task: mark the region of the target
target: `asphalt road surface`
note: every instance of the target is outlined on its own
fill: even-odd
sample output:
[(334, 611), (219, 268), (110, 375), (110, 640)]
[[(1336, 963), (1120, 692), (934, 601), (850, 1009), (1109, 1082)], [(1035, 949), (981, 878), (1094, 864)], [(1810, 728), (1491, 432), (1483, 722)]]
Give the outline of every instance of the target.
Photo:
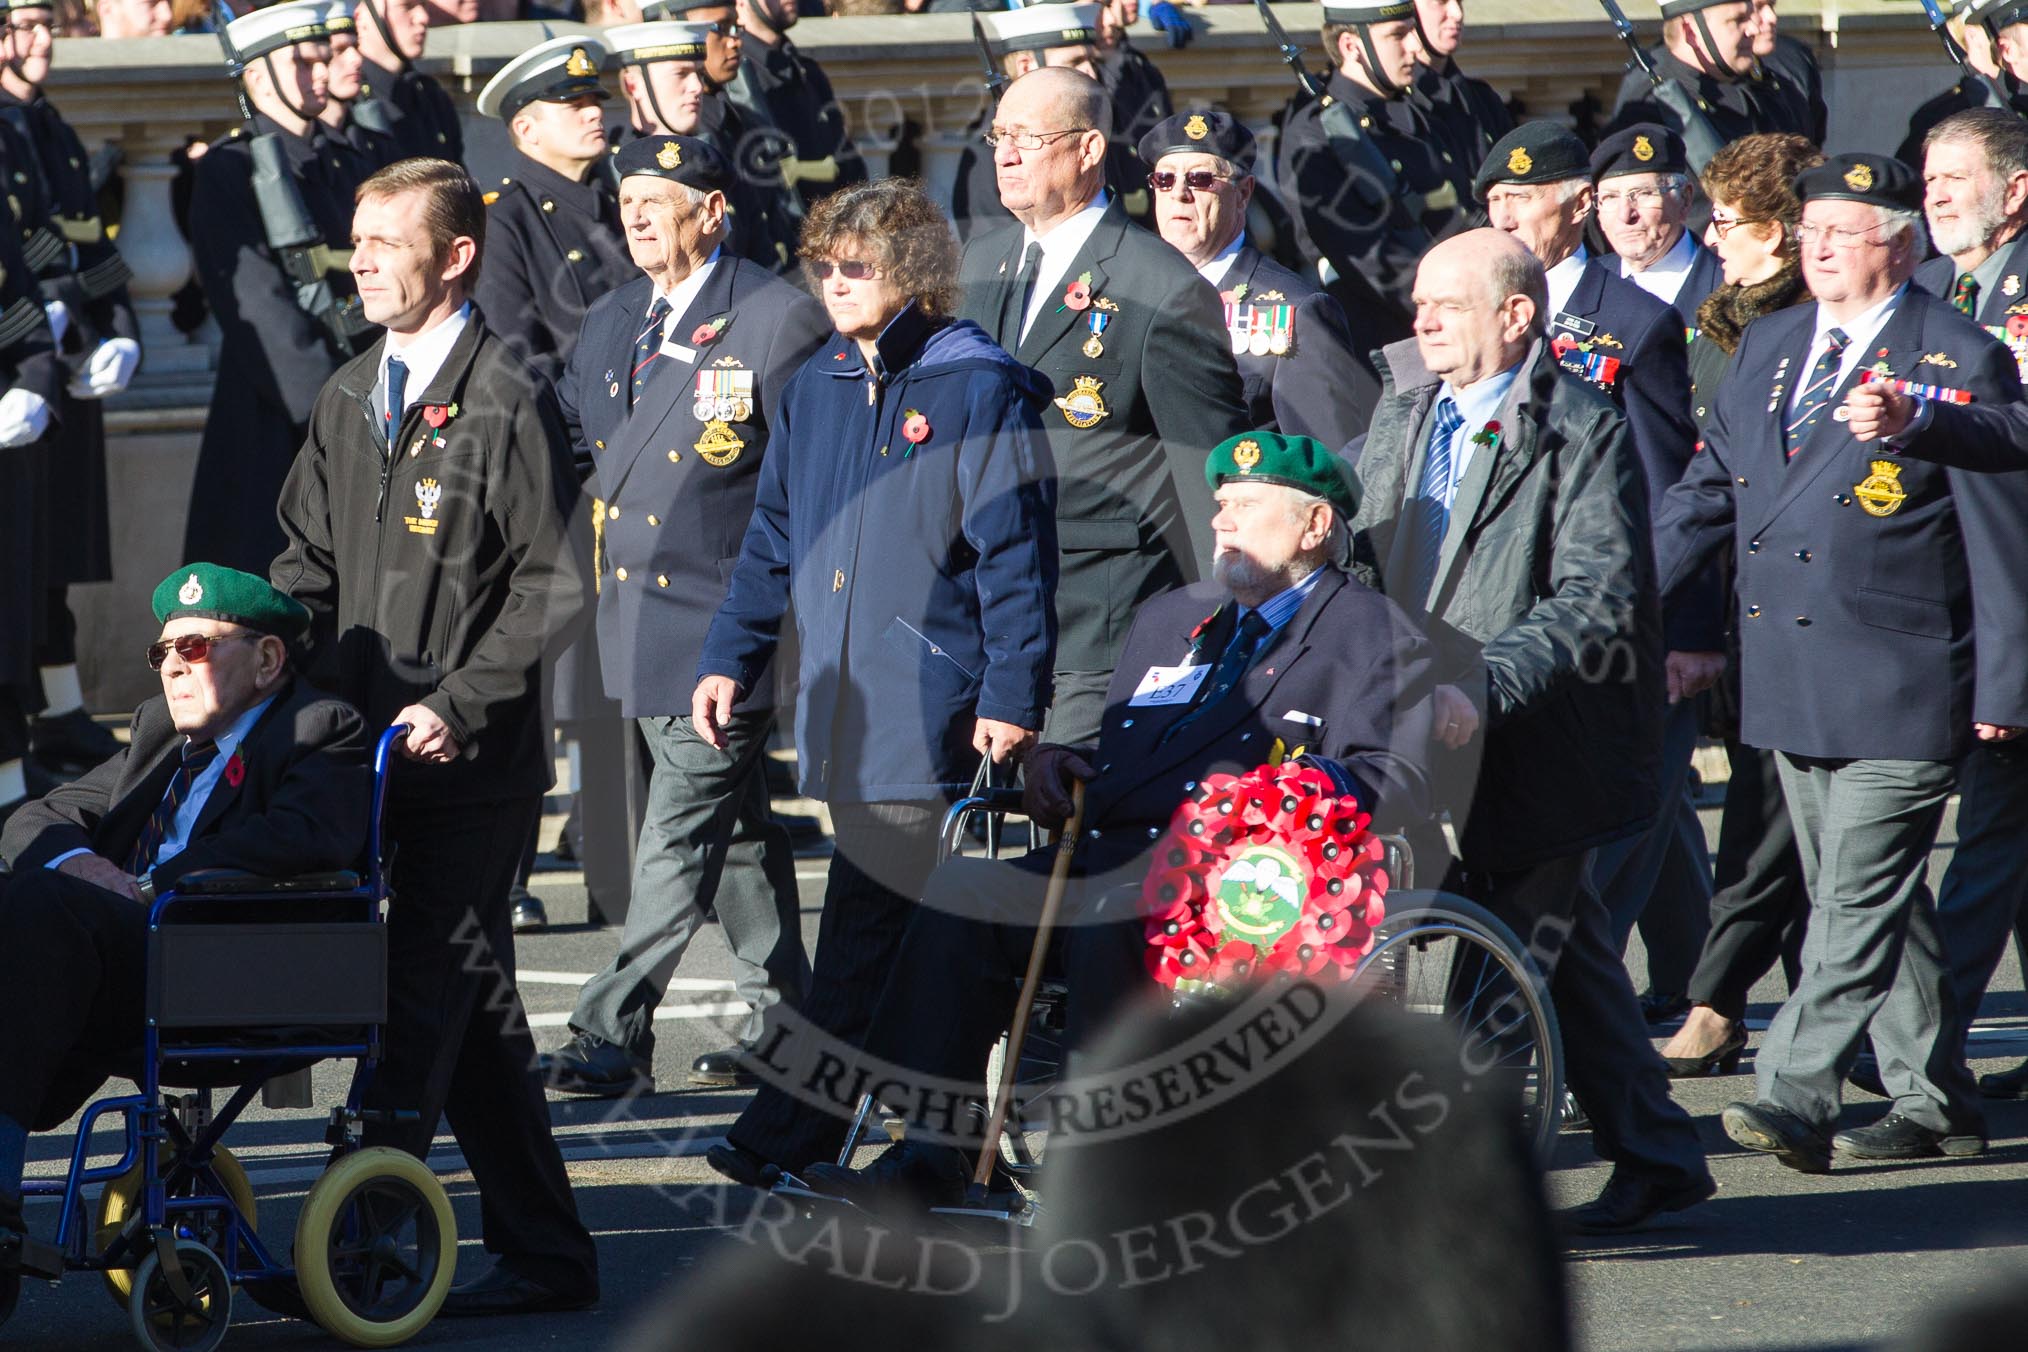
[[(1868, 1168), (1842, 1165), (1829, 1177), (1804, 1177), (1730, 1145), (1717, 1125), (1723, 1103), (1752, 1095), (1751, 1054), (1735, 1076), (1677, 1085), (1678, 1098), (1695, 1115), (1722, 1190), (1714, 1201), (1636, 1237), (1577, 1242), (1567, 1270), (1586, 1352), (1689, 1352), (1700, 1349), (1853, 1349), (1880, 1346), (1950, 1300), (2019, 1283), (2028, 1265), (2028, 1103), (1993, 1105), (1990, 1152), (1978, 1159)], [(701, 1260), (733, 1241), (705, 1221), (716, 1180), (700, 1158), (743, 1103), (743, 1092), (689, 1089), (684, 1073), (694, 1055), (729, 1044), (740, 1020), (721, 934), (708, 925), (697, 939), (656, 1019), (656, 1093), (618, 1104), (554, 1099), (553, 1116), (583, 1214), (599, 1240), (604, 1298), (591, 1312), (502, 1320), (436, 1321), (412, 1346), (611, 1347)], [(321, 1168), (323, 1114), (343, 1093), (345, 1069), (322, 1066), (315, 1076), (316, 1109), (251, 1112), (228, 1140), (255, 1183), (262, 1237), (285, 1252), (304, 1193)], [(555, 927), (518, 943), (521, 988), (539, 1046), (559, 1045), (578, 985), (611, 955), (618, 933), (589, 926), (580, 875), (553, 870), (536, 875)], [(0, 1337), (8, 1346), (74, 1352), (132, 1345), (125, 1317), (89, 1274), (55, 1287), (26, 1282), (19, 1311)], [(1974, 1034), (1975, 1070), (1995, 1070), (2028, 1053), (2028, 1010), (2018, 965), (2010, 952)], [(270, 1315), (241, 1298), (226, 1347), (242, 1352), (335, 1345), (314, 1327)], [(458, 1213), (461, 1276), (484, 1271), (475, 1193), (447, 1131), (431, 1156)], [(1547, 1185), (1557, 1205), (1589, 1199), (1607, 1179), (1583, 1132), (1565, 1132)], [(813, 944), (825, 862), (821, 855), (798, 859), (806, 933)], [(30, 1174), (58, 1175), (69, 1140), (59, 1132), (32, 1141)], [(1753, 1023), (1762, 1028), (1784, 993), (1778, 972), (1754, 992)], [(1845, 1124), (1870, 1122), (1884, 1106), (1848, 1088)], [(54, 1206), (32, 1202), (29, 1223), (42, 1231), (54, 1225)], [(1948, 822), (1934, 864), (1940, 871), (1955, 837)]]

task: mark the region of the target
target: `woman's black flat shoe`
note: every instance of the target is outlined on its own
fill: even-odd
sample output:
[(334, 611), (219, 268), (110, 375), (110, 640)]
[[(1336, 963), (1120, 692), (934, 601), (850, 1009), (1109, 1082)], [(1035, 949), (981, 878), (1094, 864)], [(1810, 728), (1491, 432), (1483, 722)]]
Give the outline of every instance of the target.
[(1670, 1079), (1704, 1078), (1717, 1074), (1729, 1075), (1735, 1073), (1742, 1053), (1747, 1046), (1748, 1038), (1744, 1027), (1740, 1026), (1718, 1047), (1702, 1056), (1693, 1058), (1663, 1057)]

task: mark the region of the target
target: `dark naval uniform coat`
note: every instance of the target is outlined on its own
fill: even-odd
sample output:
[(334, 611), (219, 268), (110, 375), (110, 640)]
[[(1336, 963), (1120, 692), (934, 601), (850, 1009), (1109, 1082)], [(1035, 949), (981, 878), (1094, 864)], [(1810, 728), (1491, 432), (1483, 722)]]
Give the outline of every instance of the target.
[(377, 123), (384, 121), (399, 147), (399, 158), (427, 156), (463, 163), (464, 143), (462, 126), (454, 101), (436, 80), (408, 65), (395, 74), (367, 62), (359, 101), (374, 99), (384, 105), (385, 111), (368, 115)]
[[(2028, 233), (2000, 246), (2006, 256), (1996, 282), (1975, 296), (1973, 321), (2011, 349), (2024, 382), (2028, 384), (2028, 331), (2017, 337), (2008, 334), (2009, 321), (2028, 330), (2028, 288)], [(1912, 281), (1945, 303), (1952, 301), (1958, 278), (1957, 266), (1948, 255), (1940, 255), (1920, 264)]]
[[(640, 396), (628, 406), (634, 344), (652, 302), (653, 284), (642, 275), (592, 306), (559, 392), (575, 453), (599, 512), (597, 634), (606, 692), (629, 718), (688, 714), (694, 673), (711, 618), (723, 600), (753, 509), (755, 493), (779, 418), (784, 386), (831, 330), (814, 298), (756, 264), (723, 253), (686, 311), (679, 316)], [(776, 687), (772, 679), (749, 682), (741, 710), (771, 708)], [(739, 404), (724, 416), (716, 405), (700, 408), (700, 381)], [(725, 319), (709, 342), (694, 342), (698, 329)]]
[[(1789, 460), (1782, 433), (1796, 382), (1806, 380), (1817, 307), (1805, 304), (1754, 321), (1745, 332), (1690, 471), (1666, 499), (1657, 524), (1658, 564), (1664, 590), (1680, 586), (1705, 558), (1730, 545), (1737, 560), (1744, 742), (1805, 757), (1951, 761), (1970, 748), (1973, 722), (2028, 726), (2028, 684), (2020, 680), (2019, 655), (2028, 636), (2022, 541), (2028, 538), (2028, 474), (1981, 475), (1897, 456), (1878, 443), (1859, 443), (1835, 417), (1824, 415)], [(1869, 368), (1969, 393), (1975, 405), (1995, 406), (2020, 399), (2021, 385), (2008, 352), (1943, 302), (1912, 286), (1829, 403), (1834, 410)]]
[[(1017, 311), (1002, 331), (1001, 319), (1020, 269), (1024, 233), (1018, 225), (973, 237), (961, 257), (962, 314), (1044, 379), (1054, 404), (1043, 413), (1061, 480), (1057, 496), (1057, 542), (1062, 554), (1057, 595), (1057, 672), (1110, 673), (1139, 604), (1196, 577), (1210, 559), (1213, 505), (1202, 468), (1210, 447), (1250, 426), (1217, 295), (1181, 255), (1157, 237), (1134, 228), (1115, 200), (1066, 272), (1054, 299), (1045, 298), (1024, 342)], [(1090, 308), (1070, 310), (1061, 295), (1080, 275), (1089, 275)], [(1078, 739), (1094, 734), (1103, 684), (1093, 680), (1088, 720)], [(1094, 355), (1088, 355), (1094, 322), (1105, 324)]]
[[(197, 162), (191, 212), (196, 270), (221, 332), (217, 378), (202, 435), (182, 555), (264, 574), (284, 542), (274, 511), (283, 482), (303, 441), (317, 395), (348, 354), (339, 354), (320, 322), (297, 304), (295, 288), (279, 255), (268, 243), (253, 192), (253, 163), (245, 130), (221, 139)], [(350, 157), (331, 142), (320, 125), (308, 138), (292, 136), (264, 117), (255, 118), (254, 133), (277, 133), (307, 209), (327, 248), (349, 252), (355, 188)], [(354, 295), (349, 271), (336, 261), (326, 276), (338, 295)]]
[[(44, 533), (60, 524), (49, 520), (41, 489), (51, 436), (47, 433), (36, 442), (0, 451), (0, 687), (29, 687), (36, 678), (39, 619), (47, 599), (40, 563)], [(23, 254), (21, 224), (11, 215), (0, 214), (0, 391), (22, 387), (46, 401), (53, 420), (60, 415), (64, 379), (34, 275)], [(0, 754), (12, 759), (28, 748), (0, 745)]]
[(1451, 59), (1442, 71), (1431, 65), (1420, 66), (1411, 92), (1422, 101), (1430, 122), (1444, 135), (1458, 163), (1475, 166), (1483, 163), (1492, 146), (1514, 128), (1513, 114), (1488, 83), (1465, 74)]
[[(67, 246), (54, 261), (38, 270), (44, 300), (63, 302), (71, 322), (62, 346), (67, 383), (83, 375), (86, 360), (101, 341), (118, 337), (138, 340), (139, 330), (128, 292), (129, 268), (105, 230), (92, 181), (90, 159), (77, 133), (45, 96), (19, 101), (0, 92), (0, 114), (27, 152), (24, 163), (11, 165), (10, 176), (33, 175), (32, 195), (47, 213), (47, 225)], [(103, 408), (99, 400), (73, 397), (64, 389), (57, 431), (50, 442), (43, 491), (53, 517), (60, 514), (61, 526), (47, 531), (46, 585), (110, 580), (112, 571)], [(12, 192), (31, 197), (16, 177)]]
[[(1651, 510), (1682, 475), (1698, 440), (1691, 407), (1685, 334), (1676, 310), (1614, 273), (1594, 258), (1589, 260), (1564, 309), (1550, 316), (1547, 336), (1564, 369), (1603, 391), (1624, 412), (1643, 471)], [(1722, 651), (1721, 601), (1715, 574), (1700, 587), (1685, 588), (1674, 604), (1665, 608), (1666, 646), (1670, 651)], [(1607, 362), (1617, 362), (1617, 370), (1606, 371)]]
[(786, 37), (772, 47), (748, 36), (743, 44), (739, 72), (726, 94), (753, 123), (771, 125), (786, 140), (786, 154), (810, 162), (834, 161), (836, 176), (831, 182), (800, 181), (794, 189), (806, 209), (832, 190), (866, 180), (867, 169), (845, 125), (844, 113), (821, 66)]
[(1464, 225), (1472, 204), (1471, 179), (1478, 165), (1460, 160), (1417, 102), (1406, 95), (1382, 100), (1336, 71), (1328, 83), (1328, 94), (1347, 108), (1392, 164), (1399, 188), (1422, 195), (1426, 208), (1413, 229), (1393, 230), (1386, 216), (1369, 209), (1358, 195), (1363, 182), (1333, 148), (1322, 120), (1321, 100), (1302, 101), (1287, 113), (1278, 153), (1277, 180), (1296, 217), (1298, 243), (1305, 258), (1327, 260), (1339, 278), (1329, 286), (1353, 325), (1354, 351), (1369, 352), (1410, 334), (1413, 309), (1410, 298), (1416, 267), (1429, 244)]
[[(1698, 323), (1697, 312), (1703, 302), (1723, 281), (1723, 268), (1717, 256), (1692, 237), (1692, 263), (1685, 272), (1675, 297), (1668, 302), (1676, 311), (1685, 329), (1686, 342), (1693, 341)], [(1611, 275), (1638, 287), (1631, 277), (1621, 277), (1617, 260), (1608, 257), (1600, 260)]]
[[(1661, 45), (1649, 53), (1659, 75), (1685, 88), (1707, 118), (1722, 145), (1752, 134), (1766, 132), (1790, 132), (1816, 140), (1807, 101), (1770, 97), (1764, 89), (1757, 98), (1753, 79), (1730, 81), (1716, 79), (1682, 62)], [(1681, 118), (1654, 97), (1654, 86), (1646, 74), (1636, 68), (1625, 76), (1617, 94), (1607, 134), (1639, 122), (1655, 123), (1682, 134), (1684, 130)]]
[[(1363, 356), (1354, 351), (1347, 319), (1337, 301), (1311, 280), (1267, 258), (1249, 243), (1241, 247), (1224, 279), (1221, 294), (1235, 318), (1254, 306), (1256, 314), (1284, 304), (1294, 306), (1291, 350), (1285, 354), (1234, 351), (1249, 412), (1249, 426), (1314, 437), (1328, 447), (1342, 449), (1364, 430), (1379, 395), (1379, 383)], [(1232, 340), (1236, 349), (1241, 340), (1235, 323)]]

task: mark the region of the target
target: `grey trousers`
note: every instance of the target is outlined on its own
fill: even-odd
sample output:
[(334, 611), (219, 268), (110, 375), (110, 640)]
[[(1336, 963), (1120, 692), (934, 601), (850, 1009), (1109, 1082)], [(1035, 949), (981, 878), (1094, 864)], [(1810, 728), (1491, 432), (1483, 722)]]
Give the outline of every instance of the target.
[(1957, 845), (1937, 894), (1938, 923), (1954, 989), (1967, 1025), (1975, 1016), (2011, 933), (2019, 950), (2028, 956), (2028, 869), (2023, 868), (2022, 847), (2028, 836), (2028, 748), (2017, 743), (1981, 744), (1962, 763), (1958, 783)]
[(637, 849), (631, 901), (619, 951), (611, 963), (583, 987), (569, 1025), (647, 1058), (654, 1048), (653, 1015), (677, 966), (701, 923), (706, 904), (714, 906), (735, 961), (737, 993), (751, 1008), (739, 1040), (758, 1042), (777, 1003), (797, 1007), (808, 985), (810, 969), (802, 940), (792, 849), (786, 831), (772, 819), (761, 763), (773, 721), (770, 713), (733, 715), (724, 752), (711, 747), (696, 734), (687, 717), (657, 717), (638, 720), (652, 758), (645, 818)]
[(1637, 922), (1646, 946), (1650, 990), (1677, 995), (1687, 990), (1710, 926), (1711, 868), (1703, 830), (1689, 797), (1689, 773), (1699, 725), (1698, 703), (1687, 699), (1667, 709), (1661, 762), (1660, 807), (1648, 830), (1601, 847), (1594, 853), (1592, 880), (1611, 921), (1613, 943), (1622, 956)]
[(1811, 902), (1799, 983), (1773, 1021), (1757, 1056), (1757, 1095), (1826, 1130), (1839, 1113), (1842, 1085), (1870, 1024), (1884, 1086), (1898, 1112), (1933, 1131), (1976, 1131), (1982, 1118), (1969, 1076), (1958, 1059), (1964, 1025), (1938, 936), (1935, 906), (1925, 875), (1956, 768), (1951, 762), (1892, 760), (1827, 760), (1779, 754), (1779, 767)]

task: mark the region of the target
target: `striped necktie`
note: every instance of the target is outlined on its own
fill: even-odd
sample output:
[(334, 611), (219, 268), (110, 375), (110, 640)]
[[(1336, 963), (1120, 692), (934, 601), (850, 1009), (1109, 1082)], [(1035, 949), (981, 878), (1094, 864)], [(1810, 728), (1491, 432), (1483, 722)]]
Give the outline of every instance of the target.
[(1975, 315), (1980, 284), (1970, 271), (1959, 275), (1950, 303), (1962, 314), (1969, 318)]
[(1414, 504), (1414, 520), (1418, 530), (1414, 560), (1415, 572), (1408, 590), (1399, 598), (1405, 603), (1423, 604), (1435, 579), (1449, 517), (1454, 438), (1464, 421), (1455, 401), (1445, 396), (1435, 405), (1422, 475)]
[(1834, 327), (1825, 333), (1826, 348), (1812, 368), (1809, 378), (1785, 430), (1788, 457), (1792, 459), (1810, 430), (1814, 428), (1836, 388), (1841, 364), (1841, 355), (1850, 340), (1842, 329)]
[(663, 343), (663, 330), (671, 310), (667, 299), (658, 296), (652, 304), (645, 323), (634, 344), (634, 362), (630, 375), (629, 406), (638, 399), (645, 385), (651, 365), (659, 354)]
[(187, 798), (195, 779), (217, 756), (216, 743), (186, 743), (181, 755), (180, 763), (161, 799), (134, 845), (128, 860), (127, 872), (139, 877), (151, 870), (161, 844), (173, 827), (177, 813)]

